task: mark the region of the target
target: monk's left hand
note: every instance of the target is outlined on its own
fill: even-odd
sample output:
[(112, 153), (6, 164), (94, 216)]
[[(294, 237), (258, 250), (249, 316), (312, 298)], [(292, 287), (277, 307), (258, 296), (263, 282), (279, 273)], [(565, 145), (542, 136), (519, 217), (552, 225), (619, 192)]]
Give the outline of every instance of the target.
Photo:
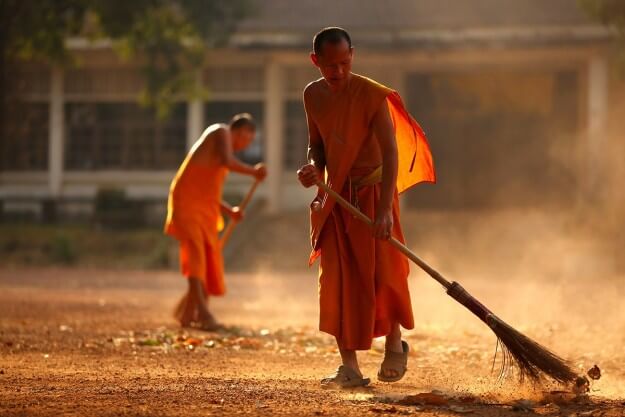
[(233, 207), (229, 214), (230, 219), (236, 223), (240, 222), (243, 218), (243, 213), (240, 209), (239, 207)]
[(390, 240), (391, 236), (393, 225), (393, 218), (391, 210), (380, 210), (376, 216), (373, 227), (373, 232), (376, 239)]
[(257, 181), (262, 181), (266, 178), (267, 174), (267, 170), (264, 164), (263, 163), (259, 163), (254, 166), (254, 173), (253, 175)]

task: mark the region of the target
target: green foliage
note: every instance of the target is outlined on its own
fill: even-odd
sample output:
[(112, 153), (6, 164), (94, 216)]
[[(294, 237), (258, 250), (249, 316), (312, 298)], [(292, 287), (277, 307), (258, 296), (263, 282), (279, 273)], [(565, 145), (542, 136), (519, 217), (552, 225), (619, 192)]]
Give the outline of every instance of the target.
[(61, 235), (56, 235), (51, 240), (49, 244), (49, 257), (53, 264), (57, 264), (70, 265), (75, 263), (78, 257), (72, 242), (67, 236)]
[(151, 250), (148, 254), (145, 261), (145, 269), (165, 269), (169, 268), (171, 263), (170, 258), (170, 241), (166, 240), (154, 242), (153, 246)]
[(140, 98), (143, 103), (155, 107), (161, 116), (166, 116), (175, 97), (181, 94), (195, 94), (194, 71), (203, 64), (205, 49), (223, 45), (235, 27), (236, 22), (253, 11), (251, 0), (39, 0), (35, 1), (15, 0), (0, 0), (0, 33), (2, 53), (2, 71), (6, 71), (6, 65), (15, 58), (38, 59), (61, 65), (72, 64), (64, 41), (71, 36), (82, 36), (92, 39), (105, 38), (111, 40), (120, 56), (127, 58), (137, 58), (141, 63), (146, 82), (146, 87)]
[(616, 37), (617, 60), (625, 73), (625, 1), (621, 0), (578, 0), (582, 9), (595, 19), (603, 24), (612, 30)]
[[(0, 0), (0, 33), (3, 39), (2, 48), (3, 58), (39, 59), (61, 64), (67, 63), (69, 56), (65, 47), (65, 38), (79, 34), (82, 27), (87, 5), (85, 1), (77, 0), (40, 0), (35, 3), (21, 0)], [(5, 59), (4, 64), (9, 60)]]
[(44, 225), (32, 222), (0, 224), (0, 256), (2, 266), (35, 266), (66, 265), (88, 267), (145, 269), (170, 268), (176, 266), (177, 253), (170, 250), (176, 248), (175, 241), (162, 233), (160, 228), (105, 229), (95, 228), (87, 224), (66, 224)]
[(145, 225), (145, 215), (144, 206), (141, 201), (135, 201), (128, 199), (123, 189), (105, 188), (98, 190), (95, 198), (94, 217), (94, 221), (97, 226), (107, 229), (121, 229), (136, 228)]
[(581, 7), (587, 12), (602, 23), (615, 29), (619, 36), (625, 37), (625, 3), (621, 0), (579, 0)]

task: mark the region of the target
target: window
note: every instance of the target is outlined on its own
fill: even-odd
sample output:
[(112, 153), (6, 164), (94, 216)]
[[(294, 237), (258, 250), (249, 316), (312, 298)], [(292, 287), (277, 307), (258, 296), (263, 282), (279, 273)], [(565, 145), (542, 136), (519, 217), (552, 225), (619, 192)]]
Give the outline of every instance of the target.
[(285, 168), (290, 170), (300, 168), (307, 160), (308, 133), (306, 118), (304, 107), (302, 101), (287, 101), (285, 104), (285, 139), (284, 160)]
[(212, 101), (205, 104), (205, 122), (206, 126), (217, 123), (228, 123), (235, 114), (247, 112), (251, 114), (255, 120), (257, 126), (256, 133), (256, 137), (250, 146), (238, 155), (241, 159), (247, 163), (254, 164), (260, 162), (263, 157), (263, 128), (262, 124), (263, 120), (263, 106), (261, 101)]
[(0, 170), (7, 171), (46, 170), (48, 166), (48, 141), (49, 119), (49, 104), (45, 102), (12, 102), (7, 107), (5, 123), (0, 139)]
[(91, 170), (114, 169), (132, 170), (163, 169), (175, 169), (184, 158), (186, 151), (186, 104), (176, 104), (167, 119), (159, 120), (151, 109), (146, 109), (135, 103), (67, 103), (66, 108), (66, 148), (65, 165), (67, 170)]

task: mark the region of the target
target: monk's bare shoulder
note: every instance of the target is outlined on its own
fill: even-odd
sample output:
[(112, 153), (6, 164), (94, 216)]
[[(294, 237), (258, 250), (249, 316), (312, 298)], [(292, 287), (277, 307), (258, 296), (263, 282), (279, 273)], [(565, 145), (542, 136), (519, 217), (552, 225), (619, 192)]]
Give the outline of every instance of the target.
[(308, 84), (305, 88), (303, 94), (303, 99), (305, 108), (307, 113), (311, 116), (316, 113), (323, 105), (324, 87), (324, 83), (323, 79), (319, 79)]
[(214, 124), (209, 126), (191, 148), (190, 153), (192, 154), (192, 158), (199, 162), (201, 161), (208, 162), (214, 162), (214, 160), (221, 160), (228, 147), (229, 135), (230, 135), (228, 126), (224, 124)]

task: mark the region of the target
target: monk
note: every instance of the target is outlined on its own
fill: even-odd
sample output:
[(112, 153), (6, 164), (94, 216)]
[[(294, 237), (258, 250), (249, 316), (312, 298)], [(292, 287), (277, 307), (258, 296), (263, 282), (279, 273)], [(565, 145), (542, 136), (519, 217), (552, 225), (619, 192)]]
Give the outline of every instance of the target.
[(410, 330), (414, 327), (412, 310), (407, 280), (410, 266), (404, 256), (387, 241), (392, 236), (404, 242), (399, 220), (398, 194), (421, 181), (435, 181), (431, 152), (421, 128), (406, 112), (398, 93), (370, 79), (351, 72), (353, 49), (350, 36), (344, 29), (334, 27), (324, 29), (314, 36), (311, 61), (320, 71), (322, 78), (309, 84), (303, 92), (309, 132), (308, 163), (298, 171), (298, 179), (305, 188), (323, 181), (375, 221), (373, 228), (353, 217), (319, 189), (317, 196), (311, 205), (311, 239), (313, 248), (310, 264), (320, 257), (319, 291), (320, 313), (320, 330), (335, 336), (343, 364), (335, 372), (320, 381), (324, 387), (357, 387), (367, 385), (371, 380), (362, 376), (355, 351), (371, 349), (372, 338), (386, 336), (384, 359), (377, 374), (379, 380), (389, 382), (399, 381), (406, 373), (409, 345), (401, 339), (400, 326)]
[(224, 223), (222, 213), (227, 215), (231, 221), (238, 222), (244, 215), (238, 207), (232, 207), (222, 200), (222, 188), (228, 172), (231, 171), (254, 177), (258, 181), (262, 181), (266, 175), (266, 169), (262, 163), (252, 166), (244, 163), (235, 157), (234, 152), (240, 151), (249, 146), (255, 135), (256, 126), (251, 115), (244, 113), (235, 115), (229, 124), (215, 124), (208, 127), (192, 147), (171, 183), (168, 204), (168, 212), (165, 227), (165, 233), (176, 238), (180, 245), (180, 265), (183, 276), (187, 278), (188, 289), (176, 308), (175, 316), (183, 327), (193, 326), (208, 331), (219, 329), (220, 325), (208, 308), (208, 297), (213, 296), (221, 296), (225, 294), (224, 271), (221, 247), (218, 234), (223, 228)]

